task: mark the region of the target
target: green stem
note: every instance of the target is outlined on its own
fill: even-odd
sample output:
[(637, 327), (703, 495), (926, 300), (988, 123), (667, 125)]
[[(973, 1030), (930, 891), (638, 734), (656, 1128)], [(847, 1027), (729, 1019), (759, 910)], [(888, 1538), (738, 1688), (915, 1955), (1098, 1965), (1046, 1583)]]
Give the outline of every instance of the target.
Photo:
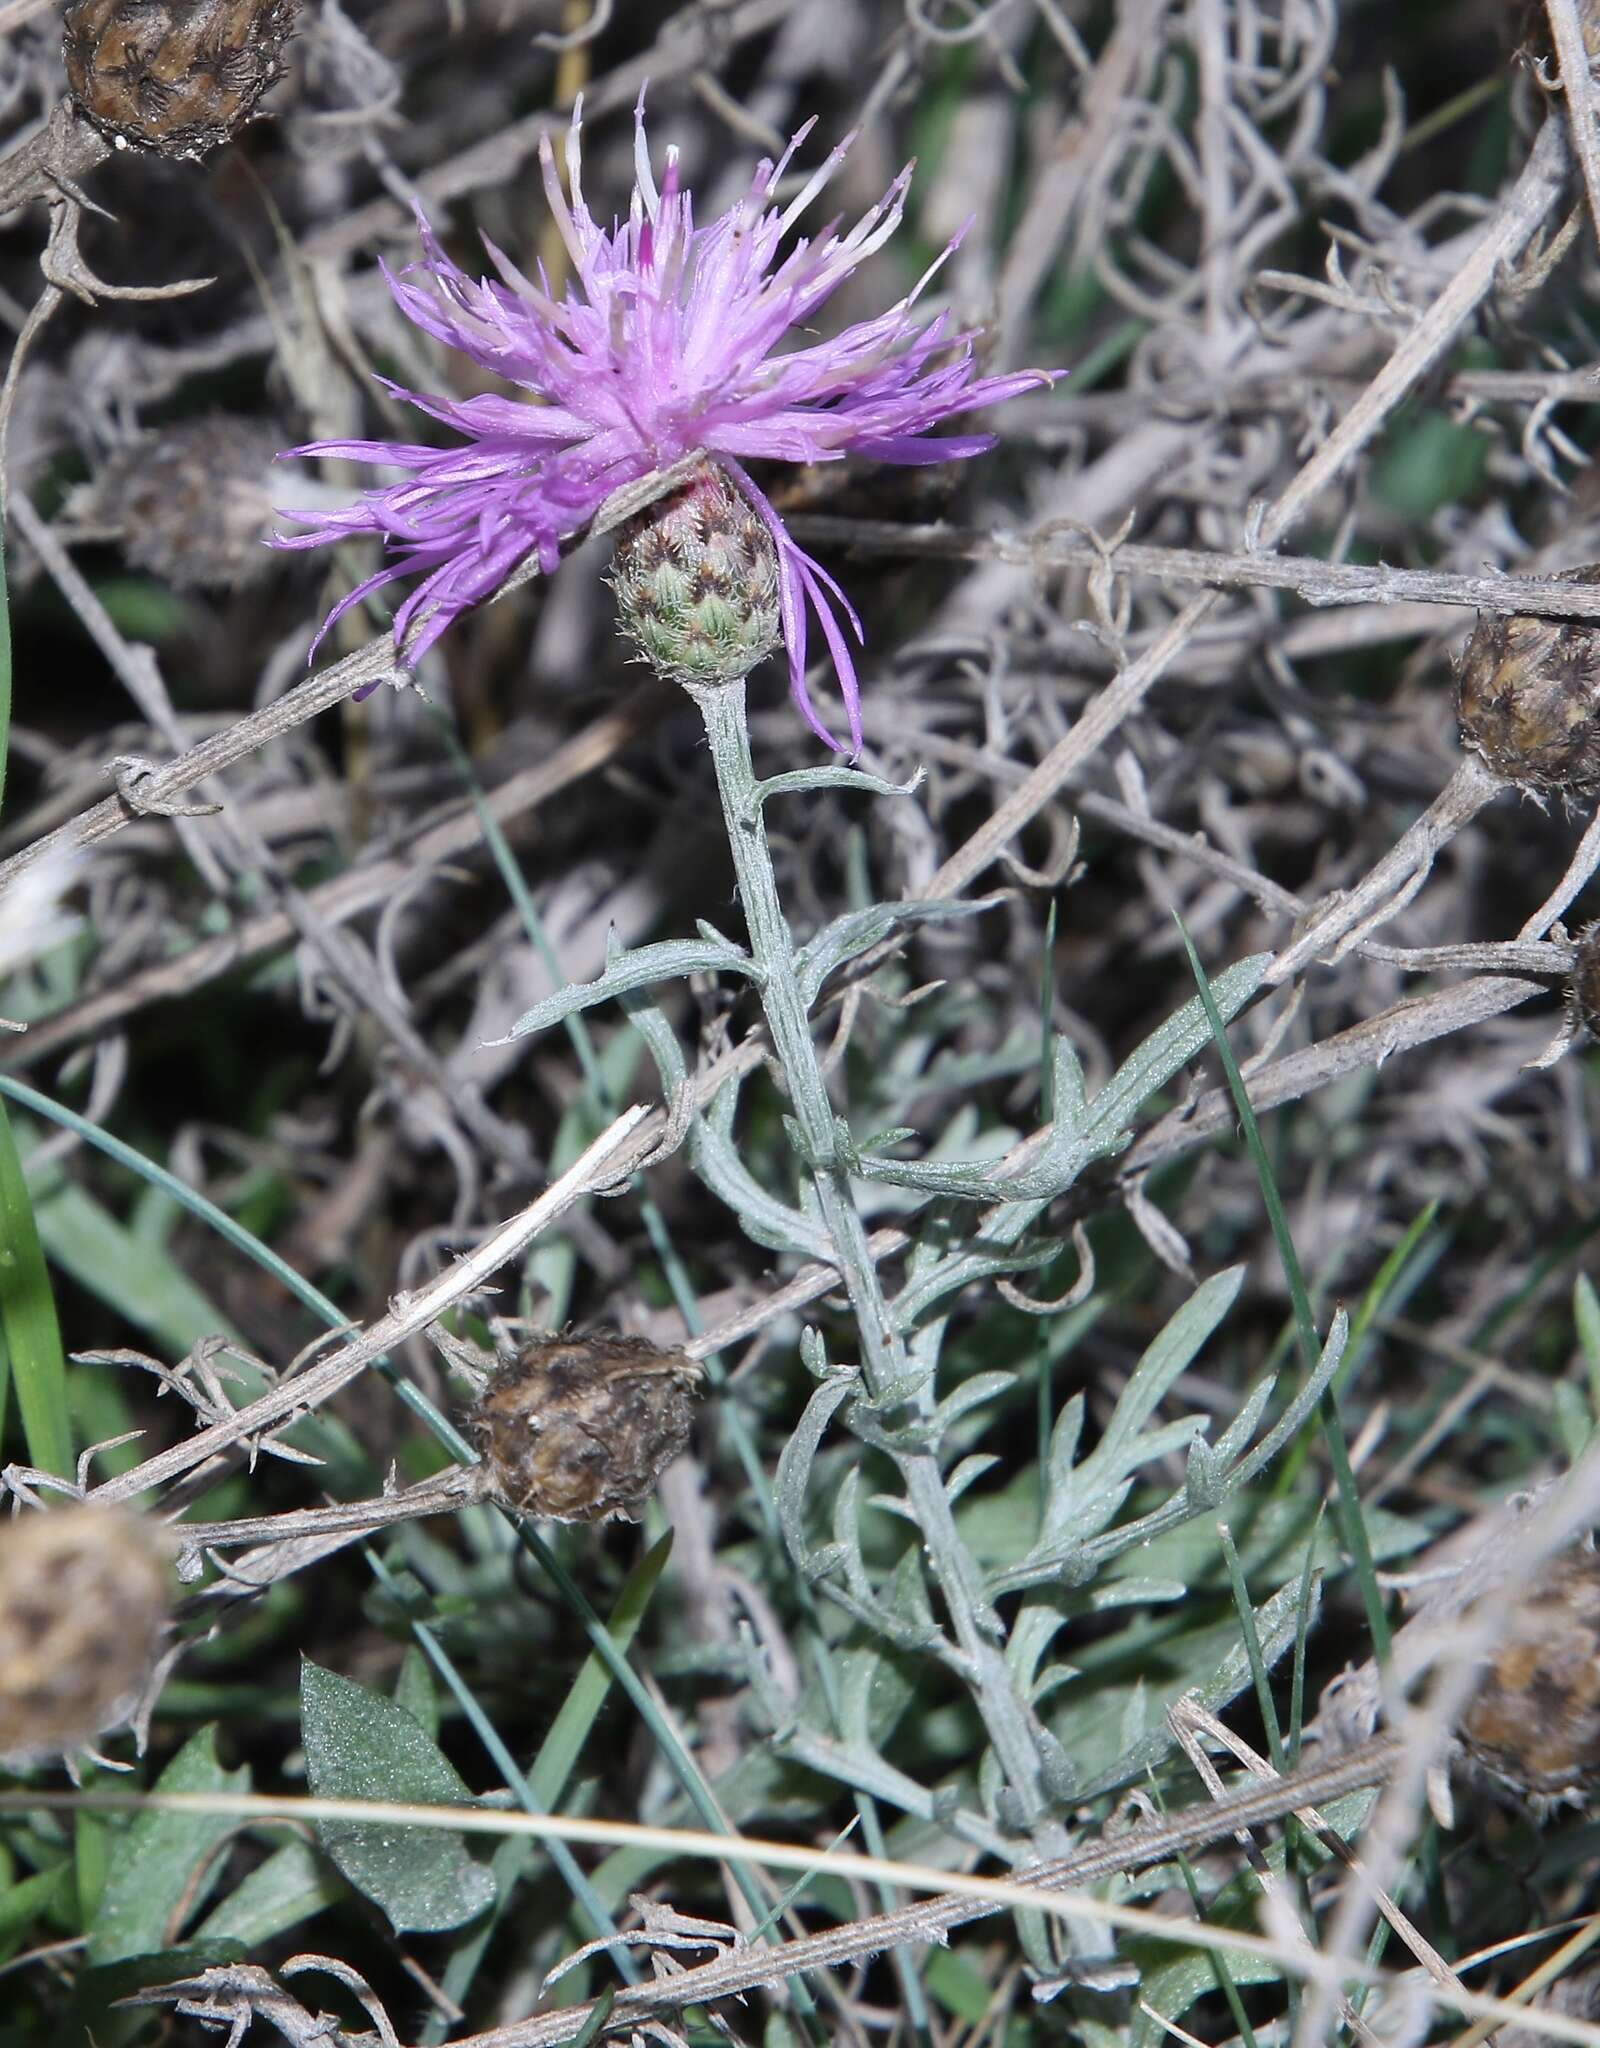
[[(750, 754), (743, 679), (729, 683), (684, 685), (704, 720), (760, 994), (776, 1056), (791, 1098), (803, 1163), (810, 1175), (859, 1331), (861, 1376), (869, 1393), (876, 1396), (910, 1370), (902, 1334), (883, 1291), (839, 1145), (838, 1128), (799, 987), (792, 936), (781, 907)], [(967, 1670), (968, 1683), (1011, 1794), (1009, 1821), (1036, 1830), (1047, 1817), (1048, 1807), (1031, 1717), (1014, 1684), (1000, 1646), (1001, 1626), (983, 1586), (982, 1574), (956, 1529), (940, 1468), (932, 1452), (899, 1453), (896, 1461)]]

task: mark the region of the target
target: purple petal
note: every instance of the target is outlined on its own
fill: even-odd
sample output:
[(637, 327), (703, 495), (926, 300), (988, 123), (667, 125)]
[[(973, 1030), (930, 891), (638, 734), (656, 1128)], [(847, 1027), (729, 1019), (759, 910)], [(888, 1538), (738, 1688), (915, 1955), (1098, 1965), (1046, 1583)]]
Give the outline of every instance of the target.
[(383, 379), (387, 390), (458, 437), (449, 447), (360, 438), (325, 441), (292, 451), (400, 471), (338, 511), (284, 513), (305, 531), (278, 537), (277, 546), (298, 550), (371, 535), (390, 551), (382, 569), (340, 600), (328, 623), (395, 578), (417, 578), (396, 616), (396, 634), (421, 652), (531, 555), (548, 572), (612, 490), (701, 450), (726, 466), (771, 532), (778, 559), (780, 611), (794, 701), (818, 738), (835, 747), (804, 680), (810, 614), (814, 611), (845, 702), (853, 748), (861, 747), (859, 684), (849, 637), (861, 624), (838, 582), (798, 547), (743, 465), (751, 459), (825, 463), (853, 453), (907, 466), (969, 459), (993, 445), (988, 434), (938, 435), (949, 420), (1053, 381), (1053, 371), (975, 376), (975, 336), (913, 310), (955, 242), (892, 307), (820, 341), (809, 324), (864, 260), (896, 233), (904, 211), (910, 167), (851, 226), (833, 220), (806, 237), (794, 225), (836, 174), (849, 142), (834, 150), (783, 209), (773, 201), (778, 182), (808, 134), (809, 122), (727, 211), (698, 228), (675, 149), (667, 150), (658, 187), (652, 167), (641, 95), (635, 119), (635, 186), (630, 207), (608, 230), (597, 224), (582, 191), (580, 107), (567, 134), (565, 188), (548, 137), (539, 148), (546, 202), (570, 262), (569, 281), (557, 287), (536, 263), (532, 279), (489, 242), (490, 275), (474, 279), (451, 261), (426, 217), (418, 213), (419, 259), (398, 275), (383, 272), (397, 307), (418, 330), (530, 396), (422, 394)]

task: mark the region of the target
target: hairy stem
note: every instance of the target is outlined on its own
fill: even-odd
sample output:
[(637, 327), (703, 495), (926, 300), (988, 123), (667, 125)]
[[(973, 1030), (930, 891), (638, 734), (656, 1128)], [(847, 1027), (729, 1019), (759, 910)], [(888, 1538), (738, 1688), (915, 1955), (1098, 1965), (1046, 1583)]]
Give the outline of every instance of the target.
[[(791, 1099), (803, 1163), (811, 1178), (859, 1330), (861, 1375), (869, 1394), (878, 1395), (911, 1368), (903, 1339), (882, 1286), (838, 1142), (838, 1129), (799, 986), (793, 941), (780, 903), (749, 750), (743, 680), (732, 683), (687, 686), (705, 724), (760, 993), (775, 1053)], [(981, 1571), (958, 1534), (936, 1456), (927, 1451), (898, 1453), (897, 1465), (966, 1666), (967, 1679), (1011, 1795), (1006, 1819), (1035, 1832), (1046, 1819), (1048, 1807), (1032, 1718), (1014, 1686), (1000, 1646), (1001, 1626), (983, 1588)]]

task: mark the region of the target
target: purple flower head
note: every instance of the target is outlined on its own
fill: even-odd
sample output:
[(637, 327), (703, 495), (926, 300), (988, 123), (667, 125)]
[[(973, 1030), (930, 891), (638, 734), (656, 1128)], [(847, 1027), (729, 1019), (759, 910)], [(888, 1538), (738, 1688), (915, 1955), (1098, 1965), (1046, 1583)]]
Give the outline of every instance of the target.
[(474, 282), (447, 257), (421, 215), (422, 260), (388, 282), (400, 310), (419, 328), (530, 395), (526, 400), (485, 394), (460, 401), (387, 388), (467, 438), (449, 450), (385, 441), (326, 441), (291, 452), (354, 459), (408, 472), (278, 544), (306, 548), (355, 536), (382, 536), (391, 559), (335, 606), (323, 630), (370, 591), (408, 573), (423, 575), (395, 615), (396, 642), (414, 659), (531, 554), (546, 573), (615, 493), (699, 453), (719, 464), (753, 505), (774, 541), (792, 697), (814, 733), (836, 747), (805, 686), (808, 609), (814, 613), (840, 682), (854, 751), (862, 740), (857, 676), (840, 612), (860, 643), (861, 623), (837, 582), (798, 546), (744, 465), (751, 458), (815, 464), (857, 454), (887, 463), (922, 464), (971, 457), (992, 446), (990, 435), (930, 436), (942, 422), (1053, 380), (1035, 369), (986, 379), (974, 376), (972, 333), (951, 331), (946, 313), (919, 327), (911, 309), (955, 242), (903, 300), (831, 338), (785, 347), (860, 263), (890, 239), (901, 220), (910, 166), (847, 234), (834, 223), (779, 256), (780, 242), (833, 176), (849, 144), (840, 145), (783, 209), (773, 196), (810, 122), (775, 163), (763, 160), (747, 193), (724, 214), (699, 228), (672, 149), (658, 190), (648, 158), (641, 99), (635, 118), (635, 185), (627, 219), (604, 231), (582, 198), (578, 109), (565, 144), (571, 202), (563, 192), (547, 137), (540, 145), (546, 199), (570, 257), (572, 278), (558, 299), (541, 266), (536, 283), (485, 242), (499, 277)]

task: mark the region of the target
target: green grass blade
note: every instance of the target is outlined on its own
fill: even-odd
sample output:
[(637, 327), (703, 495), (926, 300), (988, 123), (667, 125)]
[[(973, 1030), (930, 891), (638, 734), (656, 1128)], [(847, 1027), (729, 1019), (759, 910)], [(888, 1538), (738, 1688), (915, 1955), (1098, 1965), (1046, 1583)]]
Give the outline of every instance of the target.
[[(613, 1676), (596, 1652), (590, 1651), (545, 1737), (528, 1776), (529, 1790), (542, 1811), (554, 1810), (564, 1794), (586, 1738), (613, 1687)], [(618, 1654), (626, 1656), (673, 1548), (670, 1529), (643, 1557), (629, 1575), (605, 1627)]]
[[(1345, 1386), (1361, 1368), (1368, 1350), (1371, 1333), (1381, 1314), (1391, 1308), (1391, 1297), (1398, 1293), (1401, 1302), (1422, 1281), (1448, 1241), (1448, 1233), (1432, 1231), (1440, 1207), (1436, 1198), (1426, 1204), (1382, 1263), (1353, 1315), (1345, 1352), (1330, 1387), (1330, 1397), (1336, 1404)], [(1289, 1450), (1280, 1468), (1280, 1491), (1287, 1494), (1309, 1450), (1310, 1438), (1303, 1436)]]
[(607, 1986), (601, 1993), (577, 2034), (573, 2037), (572, 2048), (591, 2048), (599, 2039), (610, 2016), (616, 1995), (615, 1987)]
[(169, 1170), (83, 1116), (9, 1074), (0, 1074), (0, 1094), (75, 1135), (165, 1193), (279, 1280), (305, 1306), (335, 1329), (351, 1327), (347, 1317), (321, 1292), (234, 1218)]
[[(1209, 1953), (1209, 1961), (1217, 1987), (1229, 2007), (1239, 2039), (1245, 2048), (1258, 2048), (1258, 2043), (1226, 1957), (1222, 1952), (1214, 1950)], [(1177, 1860), (1197, 1920), (1203, 1921), (1206, 1916), (1205, 1902), (1192, 1864), (1187, 1856), (1181, 1854)]]
[[(0, 1428), (4, 1422), (9, 1385), (15, 1384), (31, 1464), (67, 1478), (74, 1474), (73, 1444), (65, 1390), (65, 1363), (52, 1290), (40, 1243), (27, 1184), (9, 1121), (0, 1104)], [(12, 698), (12, 656), (3, 544), (0, 536), (0, 806), (3, 810)]]
[(31, 1465), (68, 1479), (73, 1476), (75, 1460), (66, 1393), (66, 1368), (55, 1304), (24, 1171), (6, 1110), (0, 1103), (0, 1323), (11, 1382), (15, 1388)]
[(1313, 1592), (1317, 1575), (1314, 1561), (1324, 1509), (1319, 1505), (1305, 1553), (1297, 1609), (1295, 1645), (1292, 1665), (1288, 1759), (1290, 1769), (1298, 1766), (1301, 1753), (1306, 1683), (1307, 1644), (1309, 1635)]
[[(507, 1776), (525, 1811), (555, 1811), (559, 1806), (584, 1741), (614, 1683), (598, 1656), (591, 1651), (580, 1670), (526, 1777)], [(502, 1846), (496, 1857), (496, 1876), (501, 1882), (500, 1907), (483, 1928), (472, 1931), (451, 1956), (442, 1981), (447, 1996), (458, 2004), (464, 2000), (493, 1933), (510, 1902), (515, 1883), (535, 1860), (534, 1844), (519, 1840)], [(671, 1551), (670, 1533), (650, 1549), (631, 1572), (606, 1624), (619, 1653), (627, 1654)], [(480, 1709), (454, 1676), (437, 1642), (418, 1628), (424, 1648), (476, 1728)], [(615, 1931), (603, 1905), (586, 1882), (572, 1888), (601, 1935)], [(638, 1980), (638, 1968), (626, 1948), (612, 1951), (612, 1964), (631, 1983)], [(443, 2024), (429, 2027), (429, 2041), (443, 2040)]]
[(1286, 1765), (1280, 1726), (1251, 1598), (1231, 1531), (1223, 1524), (1218, 1531), (1254, 1688), (1273, 1765), (1282, 1774)]
[[(249, 1230), (169, 1170), (63, 1104), (58, 1103), (10, 1075), (0, 1074), (0, 1097), (9, 1098), (73, 1133), (165, 1193), (280, 1281), (291, 1294), (336, 1331), (354, 1327), (334, 1303)], [(373, 1366), (388, 1379), (396, 1394), (455, 1457), (471, 1456), (463, 1438), (412, 1383), (394, 1369), (387, 1358), (379, 1358)], [(308, 1418), (308, 1422), (320, 1426), (320, 1418)]]
[[(1313, 1373), (1321, 1350), (1299, 1259), (1256, 1117), (1207, 978), (1189, 934), (1180, 917), (1177, 922), (1256, 1173), (1291, 1298), (1304, 1371)], [(1391, 1655), (1391, 1639), (1341, 1420), (1333, 1400), (1325, 1394), (1317, 1407), (1337, 1488), (1342, 1536), (1351, 1555), (1378, 1661), (1386, 1665)]]
[(1438, 1198), (1429, 1201), (1414, 1219), (1380, 1267), (1352, 1319), (1345, 1355), (1335, 1376), (1332, 1391), (1336, 1394), (1359, 1367), (1365, 1352), (1368, 1333), (1411, 1264), (1413, 1256), (1431, 1231), (1440, 1207)]

